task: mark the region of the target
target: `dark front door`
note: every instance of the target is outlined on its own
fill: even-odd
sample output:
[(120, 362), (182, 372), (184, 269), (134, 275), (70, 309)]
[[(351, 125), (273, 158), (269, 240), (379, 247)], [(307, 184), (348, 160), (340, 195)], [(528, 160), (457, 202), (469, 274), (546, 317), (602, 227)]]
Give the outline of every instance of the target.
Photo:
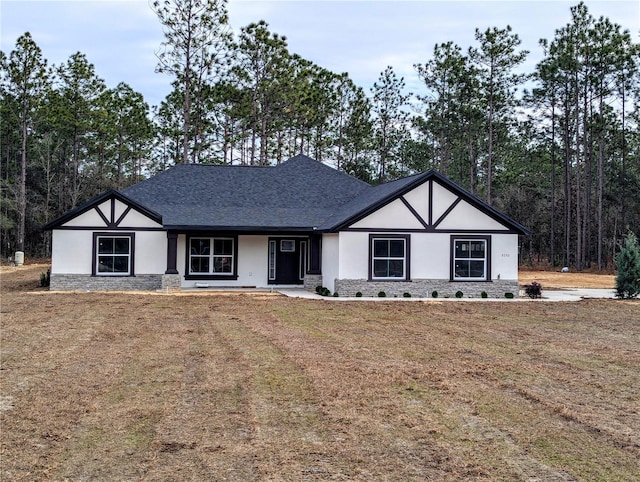
[(306, 254), (307, 244), (306, 239), (296, 238), (271, 238), (269, 241), (269, 284), (303, 284), (304, 276), (306, 269)]

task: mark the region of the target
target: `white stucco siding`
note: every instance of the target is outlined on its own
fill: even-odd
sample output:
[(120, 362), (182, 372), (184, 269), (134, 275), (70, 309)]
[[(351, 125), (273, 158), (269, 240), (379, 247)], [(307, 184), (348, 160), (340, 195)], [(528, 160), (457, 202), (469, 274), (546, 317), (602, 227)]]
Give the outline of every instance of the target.
[(423, 183), (423, 184), (410, 191), (403, 196), (405, 199), (425, 221), (429, 220), (429, 183)]
[(491, 256), (491, 270), (493, 279), (498, 279), (498, 275), (503, 280), (518, 280), (518, 234), (492, 234)]
[(268, 236), (261, 236), (252, 235), (250, 236), (238, 236), (238, 277), (237, 282), (239, 286), (249, 286), (266, 287), (268, 284)]
[[(369, 233), (365, 232), (341, 232), (339, 235), (339, 253), (338, 257), (339, 261), (338, 276), (333, 276), (342, 279), (368, 279), (369, 249)], [(324, 271), (324, 259), (323, 257), (323, 273)]]
[(434, 181), (433, 186), (433, 204), (432, 213), (434, 222), (440, 218), (446, 211), (458, 198), (458, 196)]
[[(183, 276), (185, 275), (186, 251), (186, 237), (183, 233), (178, 236), (177, 248), (176, 265), (177, 272)], [(183, 287), (184, 285), (184, 278), (183, 280)]]
[(167, 236), (165, 231), (137, 231), (135, 234), (135, 263), (134, 268), (136, 274), (162, 274), (166, 271), (167, 263)]
[(183, 276), (182, 283), (182, 288), (194, 288), (197, 284), (205, 284), (212, 287), (241, 287), (245, 286), (263, 288), (268, 287), (268, 236), (254, 235), (241, 235), (237, 237), (236, 254), (237, 272), (238, 278), (234, 280), (223, 280), (209, 279), (203, 280), (183, 279), (188, 269), (186, 262), (187, 256), (185, 235), (179, 235), (177, 250), (177, 270)]
[(111, 219), (111, 210), (112, 202), (110, 198), (99, 205), (97, 207), (104, 215), (107, 219)]
[[(108, 207), (107, 211), (103, 211), (105, 215), (108, 219), (112, 219), (116, 222), (125, 211), (127, 209), (128, 205), (116, 199), (114, 201), (114, 206), (113, 213), (110, 212), (112, 208)], [(111, 218), (111, 214), (114, 216)]]
[(400, 199), (397, 199), (377, 210), (359, 221), (351, 225), (352, 228), (391, 229), (420, 229), (424, 227), (408, 208)]
[(77, 216), (63, 224), (63, 226), (68, 227), (94, 227), (98, 228), (104, 226), (106, 229), (106, 224), (103, 218), (101, 217), (96, 209), (91, 209), (86, 212)]
[(450, 234), (424, 233), (413, 233), (411, 236), (411, 244), (410, 273), (412, 279), (450, 279)]
[(333, 292), (335, 285), (335, 279), (339, 277), (340, 255), (340, 249), (339, 234), (324, 234), (322, 240), (322, 263), (323, 285)]
[[(93, 239), (94, 231), (88, 230), (60, 230), (54, 229), (52, 233), (52, 273), (59, 274), (92, 274)], [(135, 233), (134, 262), (134, 274), (163, 274), (166, 269), (166, 233), (151, 231), (139, 231)], [(114, 235), (122, 234), (122, 231), (111, 231), (105, 230), (99, 232), (110, 233)]]
[(462, 200), (445, 218), (438, 226), (438, 229), (465, 229), (488, 230), (508, 230), (505, 226), (482, 212), (467, 202)]
[[(410, 279), (449, 280), (451, 275), (451, 233), (410, 233)], [(323, 266), (324, 284), (328, 287), (328, 280), (339, 279), (369, 279), (369, 236), (376, 232), (339, 232), (339, 249), (337, 274), (332, 270), (333, 248), (326, 234), (323, 240)], [(514, 234), (491, 234), (491, 269), (492, 279), (510, 280), (517, 280), (518, 268), (518, 236)], [(383, 236), (388, 233), (379, 233)]]
[[(430, 279), (449, 279), (450, 273), (449, 263), (450, 253), (450, 236), (446, 234), (422, 233), (410, 233), (410, 272), (411, 278)], [(339, 250), (339, 279), (368, 279), (369, 275), (370, 252), (369, 247), (370, 234), (377, 234), (383, 238), (387, 233), (351, 232), (341, 232), (339, 236), (340, 243)]]
[(92, 254), (93, 232), (86, 230), (60, 230), (54, 229), (52, 233), (52, 273), (59, 274), (91, 274), (92, 270)]
[[(158, 228), (162, 226), (158, 223), (157, 223), (145, 215), (134, 209), (131, 209), (118, 225), (120, 228), (135, 227), (147, 227)], [(118, 221), (120, 214), (113, 218)]]

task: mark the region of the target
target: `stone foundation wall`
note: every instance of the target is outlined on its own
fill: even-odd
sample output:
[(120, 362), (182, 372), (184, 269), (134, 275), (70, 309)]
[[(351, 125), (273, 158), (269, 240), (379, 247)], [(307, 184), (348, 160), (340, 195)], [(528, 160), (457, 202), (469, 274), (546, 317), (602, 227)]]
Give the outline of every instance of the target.
[(322, 282), (323, 278), (321, 274), (320, 275), (306, 274), (304, 278), (304, 289), (306, 290), (315, 292), (316, 286), (322, 286)]
[(161, 277), (161, 289), (164, 290), (176, 291), (181, 289), (182, 277), (180, 274), (162, 274)]
[(123, 277), (95, 276), (79, 274), (52, 274), (50, 280), (50, 290), (55, 291), (81, 290), (114, 291), (140, 290), (144, 291), (157, 290), (162, 287), (163, 279), (163, 275), (157, 274), (149, 274)]
[(405, 292), (410, 293), (412, 297), (431, 298), (433, 290), (438, 292), (438, 298), (450, 297), (454, 299), (456, 291), (462, 291), (464, 297), (480, 298), (483, 290), (491, 298), (504, 298), (506, 292), (512, 292), (517, 298), (519, 291), (518, 282), (513, 280), (497, 280), (490, 282), (453, 282), (446, 280), (439, 280), (417, 279), (406, 282), (393, 282), (371, 281), (364, 279), (335, 279), (335, 290), (342, 296), (353, 297), (360, 291), (364, 297), (377, 297), (380, 291), (384, 291), (388, 297), (402, 297)]

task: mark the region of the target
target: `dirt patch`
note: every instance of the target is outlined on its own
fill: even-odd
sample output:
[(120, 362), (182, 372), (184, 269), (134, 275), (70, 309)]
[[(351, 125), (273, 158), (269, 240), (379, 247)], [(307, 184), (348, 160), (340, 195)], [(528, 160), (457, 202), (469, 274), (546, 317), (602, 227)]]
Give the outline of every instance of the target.
[(31, 264), (22, 266), (4, 265), (0, 266), (0, 289), (3, 293), (33, 291), (48, 291), (48, 288), (41, 287), (40, 280), (40, 275), (47, 272), (50, 267), (48, 264)]
[(566, 273), (550, 271), (535, 271), (521, 270), (518, 274), (521, 287), (535, 281), (541, 284), (544, 289), (584, 288), (607, 289), (611, 289), (615, 288), (615, 275), (605, 274), (570, 272)]
[(592, 300), (569, 303), (427, 303), (357, 302), (331, 303), (272, 296), (163, 296), (140, 293), (128, 296), (116, 293), (55, 293), (19, 290), (40, 268), (2, 272), (0, 411), (0, 480), (202, 480), (228, 480), (640, 480), (640, 388), (636, 380), (640, 379), (640, 300)]

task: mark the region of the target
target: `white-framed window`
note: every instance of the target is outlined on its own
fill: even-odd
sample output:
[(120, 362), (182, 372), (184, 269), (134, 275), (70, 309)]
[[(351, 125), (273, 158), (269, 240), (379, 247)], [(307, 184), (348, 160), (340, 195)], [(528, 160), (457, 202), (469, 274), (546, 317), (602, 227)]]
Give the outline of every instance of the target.
[(460, 281), (483, 281), (488, 279), (488, 238), (462, 238), (452, 237), (453, 269), (453, 280)]
[(384, 236), (370, 235), (370, 280), (404, 280), (408, 279), (408, 264), (409, 240), (408, 236)]
[(134, 274), (133, 263), (134, 235), (131, 233), (122, 234), (100, 233), (94, 233), (94, 253), (93, 274), (97, 276), (130, 276)]
[(235, 239), (223, 237), (191, 237), (189, 240), (189, 274), (196, 275), (228, 276), (234, 273), (235, 263)]

